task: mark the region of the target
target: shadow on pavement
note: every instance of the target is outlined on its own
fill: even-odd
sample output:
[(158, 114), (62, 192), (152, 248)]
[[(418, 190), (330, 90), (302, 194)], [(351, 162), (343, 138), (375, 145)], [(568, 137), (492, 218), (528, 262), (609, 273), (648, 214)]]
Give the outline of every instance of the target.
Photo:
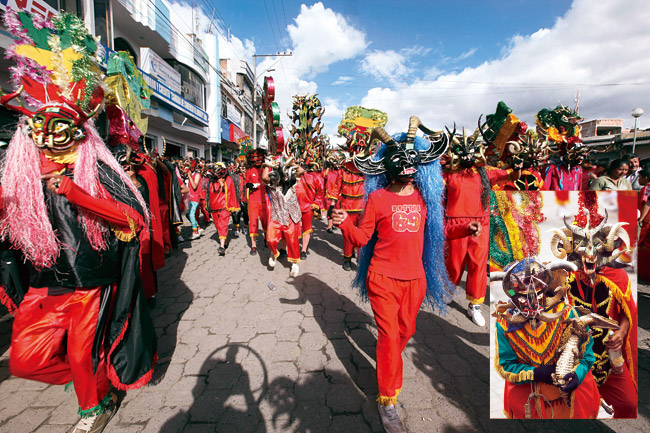
[(158, 341), (158, 353), (159, 359), (155, 368), (151, 383), (155, 385), (163, 379), (166, 373), (177, 345), (178, 327), (183, 315), (192, 303), (194, 296), (192, 292), (185, 284), (180, 277), (187, 263), (188, 255), (184, 252), (184, 248), (191, 248), (191, 243), (183, 242), (174, 254), (166, 259), (166, 266), (158, 272), (159, 290), (156, 296), (156, 304), (151, 310), (151, 314), (156, 330)]

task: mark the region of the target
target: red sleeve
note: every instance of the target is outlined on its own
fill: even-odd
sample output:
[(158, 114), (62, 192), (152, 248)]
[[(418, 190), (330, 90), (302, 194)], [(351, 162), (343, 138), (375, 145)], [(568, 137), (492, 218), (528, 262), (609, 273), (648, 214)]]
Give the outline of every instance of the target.
[(125, 233), (131, 233), (131, 225), (134, 221), (136, 231), (140, 231), (144, 225), (142, 217), (134, 210), (128, 206), (123, 204), (119, 204), (111, 198), (96, 198), (89, 195), (69, 178), (64, 177), (59, 188), (59, 194), (64, 195), (70, 203), (76, 205), (116, 226)]
[(319, 174), (313, 176), (315, 187), (315, 204), (322, 210), (324, 203), (323, 196), (324, 198), (324, 182), (322, 176)]
[(358, 227), (354, 225), (349, 217), (344, 220), (340, 225), (344, 237), (355, 247), (364, 247), (370, 239), (375, 231), (376, 223), (376, 210), (374, 201), (371, 195), (364, 210), (363, 218)]
[(498, 183), (505, 182), (510, 180), (510, 170), (495, 169), (491, 170), (490, 169), (486, 169), (487, 174), (491, 187)]
[(341, 169), (339, 169), (331, 190), (330, 193), (330, 198), (333, 200), (338, 200), (340, 196), (340, 192), (342, 183), (342, 174)]

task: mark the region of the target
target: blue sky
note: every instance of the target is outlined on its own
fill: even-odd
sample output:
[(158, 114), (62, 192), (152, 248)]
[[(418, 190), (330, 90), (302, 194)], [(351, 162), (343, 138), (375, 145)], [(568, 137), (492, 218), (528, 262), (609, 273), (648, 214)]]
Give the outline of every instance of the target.
[[(404, 130), (409, 115), (419, 115), (424, 123), (436, 130), (456, 122), (473, 130), (479, 115), (492, 113), (499, 100), (504, 100), (519, 117), (532, 125), (537, 110), (562, 103), (573, 106), (576, 92), (580, 91), (580, 111), (587, 118), (621, 117), (631, 126), (630, 111), (637, 106), (648, 108), (650, 57), (650, 11), (645, 0), (509, 1), (352, 1), (326, 0), (308, 3), (283, 0), (220, 2), (214, 2), (221, 26), (229, 30), (238, 53), (247, 58), (253, 53), (268, 54), (286, 50), (294, 51), (293, 58), (284, 59), (273, 66), (283, 123), (293, 94), (318, 93), (326, 108), (326, 131), (332, 135), (346, 107), (359, 104), (388, 111), (388, 132)], [(275, 60), (269, 59), (259, 64), (258, 72), (273, 64)]]

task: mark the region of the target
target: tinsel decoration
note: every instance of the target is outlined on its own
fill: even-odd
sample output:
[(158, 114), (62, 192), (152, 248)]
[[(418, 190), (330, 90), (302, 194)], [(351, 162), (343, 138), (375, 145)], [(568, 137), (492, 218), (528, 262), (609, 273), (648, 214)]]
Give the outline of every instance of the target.
[(589, 211), (590, 219), (590, 227), (597, 227), (605, 217), (598, 213), (599, 206), (598, 205), (598, 196), (596, 191), (586, 190), (588, 191), (580, 191), (578, 201), (579, 207), (579, 211), (574, 220), (574, 224), (584, 228), (587, 224), (587, 217), (585, 212), (585, 208)]

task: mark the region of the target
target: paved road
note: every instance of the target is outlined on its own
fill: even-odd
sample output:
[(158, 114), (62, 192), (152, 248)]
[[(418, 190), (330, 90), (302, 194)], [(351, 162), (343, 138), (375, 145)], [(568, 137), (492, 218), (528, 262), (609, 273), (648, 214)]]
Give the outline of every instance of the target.
[[(322, 223), (317, 222), (310, 256), (302, 263), (299, 277), (290, 279), (288, 262), (280, 260), (275, 270), (267, 270), (268, 249), (262, 249), (259, 256), (250, 256), (246, 238), (233, 239), (225, 257), (217, 256), (217, 236), (212, 225), (201, 239), (187, 243), (169, 259), (166, 267), (159, 273), (160, 291), (158, 302), (152, 313), (158, 331), (160, 361), (151, 385), (127, 394), (106, 432), (211, 432), (382, 432), (374, 400), (377, 392), (374, 365), (375, 329), (369, 305), (362, 302), (350, 287), (351, 274), (341, 270), (340, 233), (327, 234)], [(400, 397), (400, 409), (409, 432), (526, 431), (578, 431), (589, 428), (593, 431), (650, 431), (648, 399), (642, 395), (641, 420), (629, 421), (530, 423), (489, 419), (489, 329), (476, 327), (465, 316), (464, 291), (450, 305), (446, 318), (424, 311), (418, 316), (417, 331), (404, 353), (404, 389)], [(11, 321), (6, 315), (0, 321), (0, 432), (66, 432), (76, 421), (76, 398), (59, 387), (8, 377), (8, 349)], [(647, 332), (641, 335), (642, 387), (647, 390), (650, 343)], [(650, 308), (650, 290), (639, 294), (642, 313)], [(650, 319), (641, 319), (641, 325), (650, 328)], [(273, 282), (278, 290), (268, 290), (268, 282)]]

